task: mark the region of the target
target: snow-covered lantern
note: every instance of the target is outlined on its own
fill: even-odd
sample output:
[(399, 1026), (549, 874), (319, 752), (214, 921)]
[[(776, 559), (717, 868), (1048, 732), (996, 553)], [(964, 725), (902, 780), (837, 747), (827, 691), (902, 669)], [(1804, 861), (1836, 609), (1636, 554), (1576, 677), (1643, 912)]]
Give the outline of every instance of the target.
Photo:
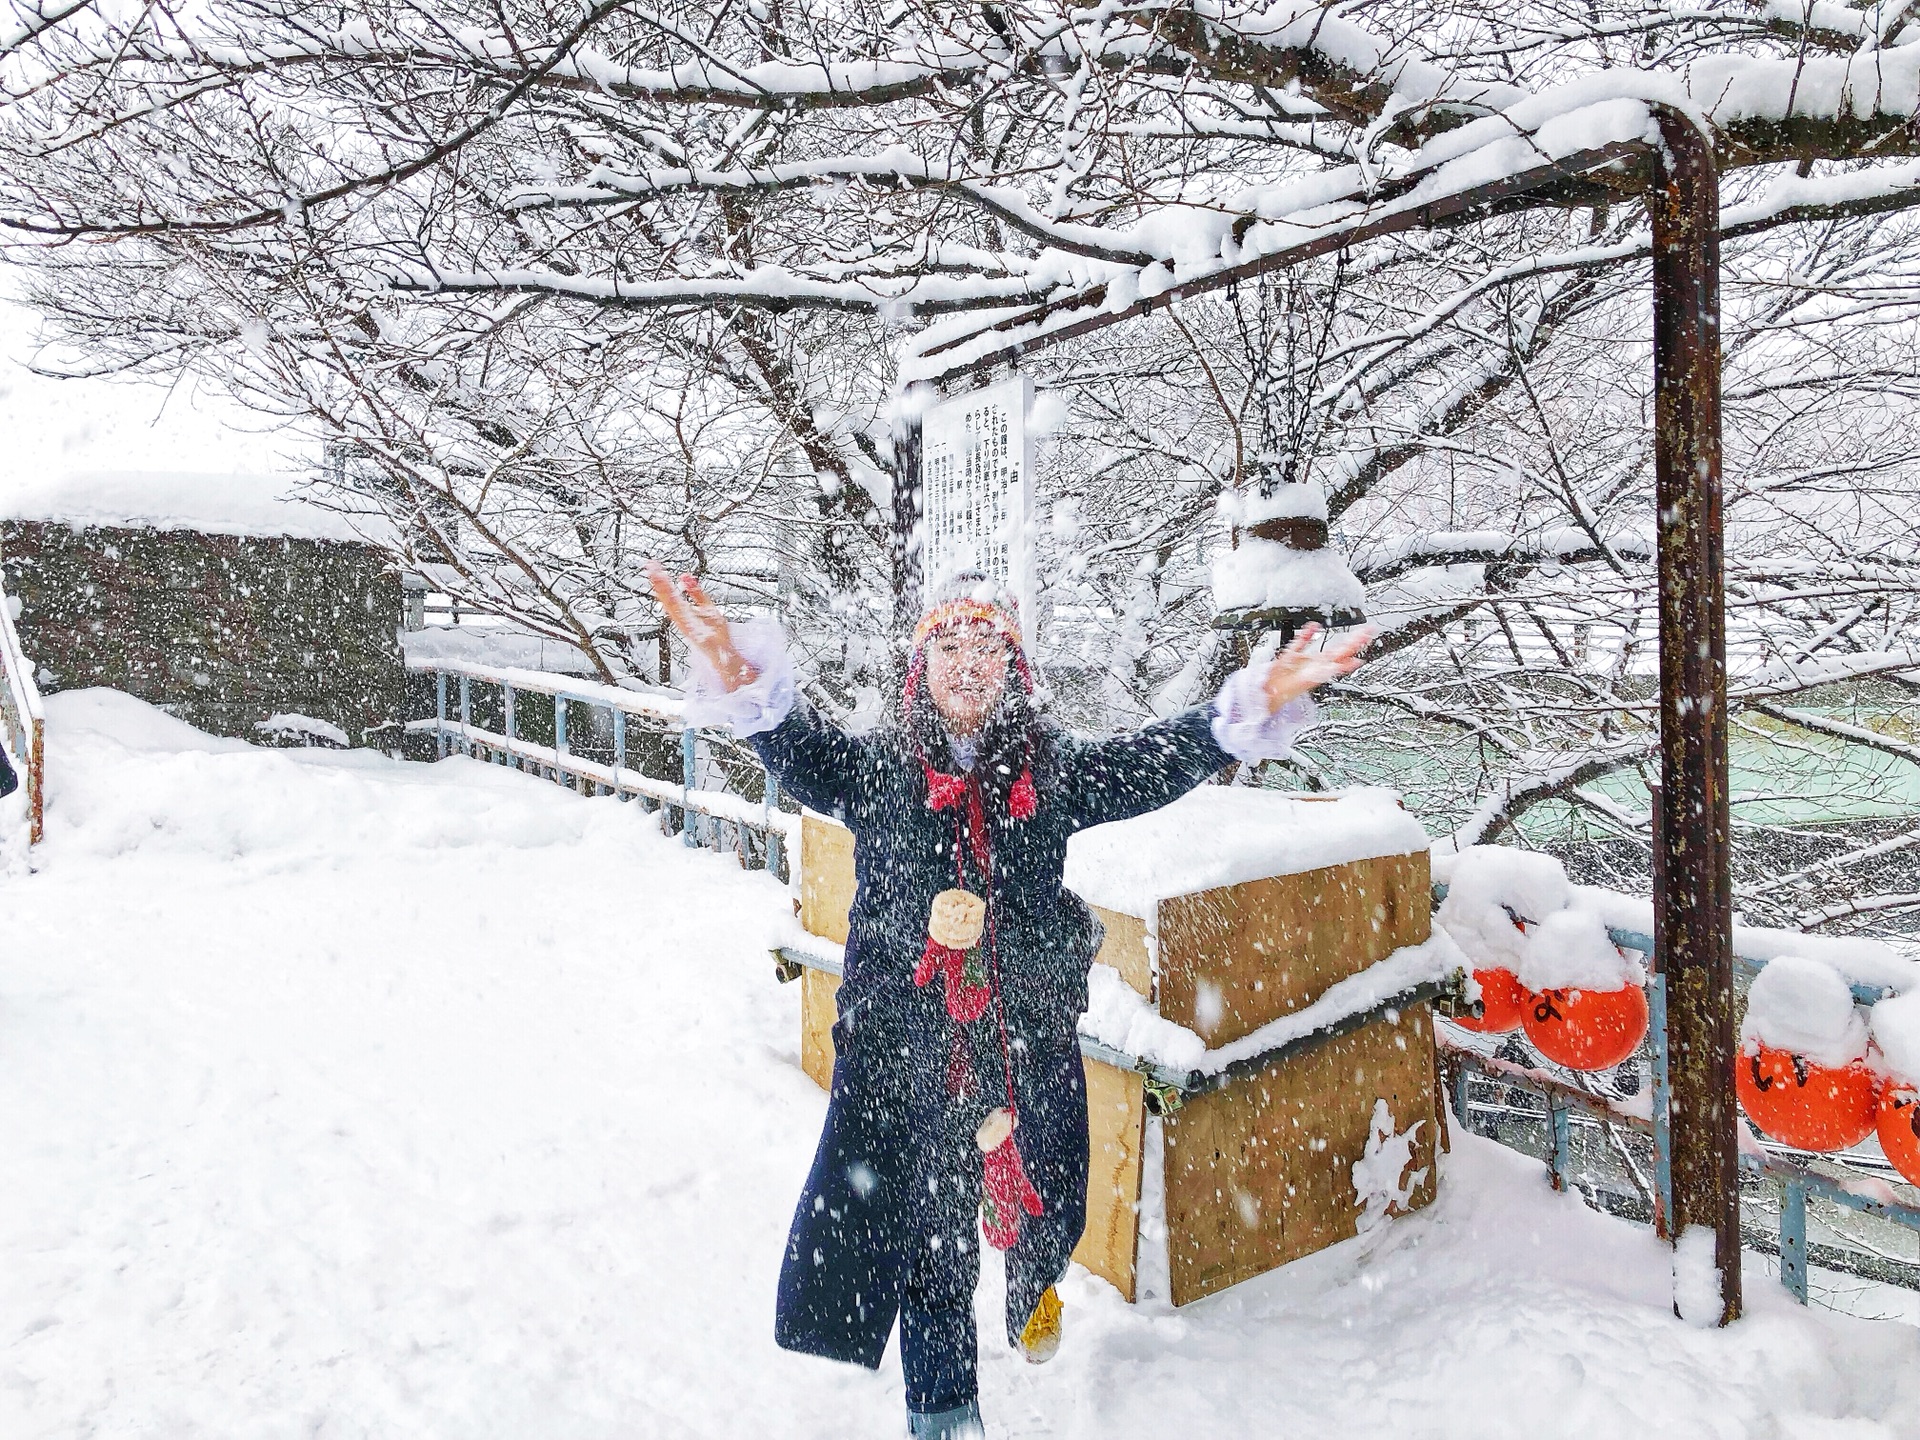
[(1650, 1012), (1644, 991), (1645, 975), (1639, 963), (1611, 942), (1601, 917), (1592, 911), (1571, 908), (1552, 913), (1528, 932), (1528, 955), (1518, 974), (1529, 993), (1522, 1024), (1529, 1041), (1542, 1056), (1572, 1071), (1609, 1070), (1634, 1054), (1647, 1033)]
[(1887, 1159), (1909, 1183), (1920, 1186), (1920, 1091), (1909, 1085), (1897, 1084), (1888, 1086), (1881, 1098), (1876, 1118), (1876, 1130), (1880, 1145)]
[(1478, 1016), (1464, 1015), (1453, 1018), (1455, 1023), (1475, 1033), (1492, 1034), (1508, 1033), (1521, 1027), (1529, 997), (1513, 971), (1502, 967), (1474, 969), (1472, 977), (1479, 990), (1480, 1012)]
[(1879, 1142), (1889, 1162), (1911, 1183), (1920, 1186), (1920, 990), (1899, 997), (1880, 1000), (1871, 1010), (1870, 1030), (1891, 1077), (1879, 1101), (1876, 1124)]
[(1736, 1064), (1736, 1088), (1742, 1108), (1765, 1135), (1784, 1144), (1816, 1153), (1839, 1150), (1858, 1144), (1874, 1131), (1880, 1110), (1881, 1079), (1868, 1062), (1870, 1033), (1846, 979), (1826, 964), (1796, 956), (1781, 956), (1769, 962), (1751, 986)]
[(1633, 1054), (1646, 1034), (1649, 1015), (1641, 966), (1612, 943), (1601, 915), (1583, 905), (1558, 861), (1549, 856), (1494, 845), (1464, 849), (1448, 868), (1448, 893), (1435, 919), (1475, 962), (1474, 978), (1480, 985), (1483, 1014), (1477, 1022), (1457, 1022), (1484, 1033), (1523, 1027), (1535, 1050), (1560, 1065), (1580, 1071), (1611, 1068)]
[(1244, 631), (1278, 631), (1283, 641), (1311, 622), (1336, 630), (1364, 624), (1364, 588), (1330, 542), (1325, 492), (1311, 480), (1287, 480), (1265, 467), (1259, 478), (1222, 494), (1219, 510), (1228, 527), (1226, 548), (1216, 551), (1211, 565), (1217, 628)]
[(1529, 997), (1516, 972), (1526, 952), (1526, 915), (1550, 913), (1565, 906), (1571, 893), (1563, 869), (1552, 857), (1501, 847), (1469, 847), (1450, 862), (1447, 896), (1435, 918), (1474, 963), (1472, 978), (1478, 987), (1481, 1010), (1479, 1017), (1455, 1017), (1452, 1022), (1475, 1033), (1498, 1034), (1520, 1029)]

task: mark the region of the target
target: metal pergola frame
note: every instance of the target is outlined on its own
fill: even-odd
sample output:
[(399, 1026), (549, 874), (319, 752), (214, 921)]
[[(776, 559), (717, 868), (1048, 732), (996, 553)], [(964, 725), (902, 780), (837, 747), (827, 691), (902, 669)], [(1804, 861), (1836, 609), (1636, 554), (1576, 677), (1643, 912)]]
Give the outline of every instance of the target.
[[(1655, 444), (1660, 629), (1661, 784), (1654, 813), (1654, 957), (1667, 997), (1672, 1205), (1665, 1232), (1675, 1241), (1698, 1226), (1712, 1229), (1725, 1325), (1741, 1313), (1739, 1208), (1724, 602), (1720, 389), (1718, 179), (1711, 138), (1683, 112), (1653, 104), (1660, 140), (1619, 140), (1556, 157), (1486, 182), (1422, 197), (1420, 189), (1441, 167), (1416, 170), (1355, 196), (1356, 210), (1287, 246), (1114, 305), (1104, 284), (1018, 312), (969, 334), (929, 345), (914, 383), (939, 391), (1060, 344), (1191, 298), (1389, 234), (1464, 224), (1583, 185), (1612, 194), (1631, 169), (1644, 173), (1653, 233)], [(912, 536), (919, 519), (919, 431), (915, 407), (910, 406), (896, 437), (895, 540), (904, 612), (918, 607)], [(1237, 243), (1255, 222), (1248, 218), (1233, 235)]]

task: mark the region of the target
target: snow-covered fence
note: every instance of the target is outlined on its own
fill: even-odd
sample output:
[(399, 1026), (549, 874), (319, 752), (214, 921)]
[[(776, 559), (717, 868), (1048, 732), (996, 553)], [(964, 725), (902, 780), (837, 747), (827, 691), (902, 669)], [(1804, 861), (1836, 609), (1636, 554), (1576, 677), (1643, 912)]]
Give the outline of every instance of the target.
[(18, 764), (25, 790), (30, 844), (40, 843), (44, 829), (44, 717), (41, 698), (14, 624), (13, 603), (0, 584), (0, 737)]
[[(1920, 1265), (1833, 1246), (1808, 1246), (1807, 1201), (1816, 1199), (1920, 1233), (1920, 1207), (1901, 1202), (1883, 1177), (1845, 1166), (1855, 1172), (1836, 1177), (1811, 1168), (1782, 1147), (1759, 1141), (1743, 1141), (1740, 1159), (1741, 1174), (1774, 1183), (1779, 1191), (1779, 1222), (1776, 1236), (1749, 1224), (1742, 1227), (1743, 1246), (1779, 1257), (1781, 1283), (1803, 1304), (1809, 1300), (1809, 1263), (1910, 1289), (1920, 1289)], [(1455, 1121), (1470, 1130), (1475, 1112), (1514, 1115), (1511, 1091), (1534, 1096), (1543, 1108), (1534, 1114), (1546, 1126), (1549, 1173), (1556, 1190), (1573, 1184), (1577, 1166), (1573, 1141), (1576, 1115), (1583, 1117), (1604, 1134), (1624, 1128), (1654, 1141), (1660, 1206), (1666, 1195), (1657, 1097), (1651, 1107), (1581, 1088), (1546, 1071), (1485, 1054), (1442, 1037), (1438, 1043)], [(1656, 1051), (1664, 1051), (1664, 1023), (1650, 1035)], [(1489, 1096), (1477, 1102), (1472, 1095), (1475, 1080)], [(1665, 1211), (1657, 1208), (1651, 1217), (1658, 1226)], [(1652, 1068), (1657, 1077), (1664, 1062), (1657, 1058)]]
[[(1513, 1021), (1488, 1019), (1468, 1025), (1482, 1035), (1438, 1039), (1455, 1118), (1464, 1126), (1488, 1117), (1496, 1130), (1516, 1122), (1529, 1141), (1541, 1131), (1548, 1170), (1556, 1189), (1572, 1185), (1577, 1167), (1575, 1130), (1595, 1131), (1640, 1195), (1593, 1196), (1607, 1207), (1648, 1218), (1665, 1234), (1674, 1215), (1667, 984), (1651, 934), (1651, 906), (1643, 899), (1570, 884), (1550, 858), (1488, 847), (1464, 852), (1449, 863), (1454, 883), (1434, 886), (1440, 921), (1473, 960), (1490, 1012), (1497, 1002), (1488, 984), (1516, 980), (1527, 1004), (1584, 988), (1605, 989), (1595, 974), (1575, 975), (1596, 964), (1585, 948), (1614, 952), (1646, 992), (1646, 1034), (1628, 1073), (1644, 1065), (1648, 1093), (1622, 1093), (1620, 1084), (1531, 1063), (1499, 1037)], [(1815, 936), (1743, 926), (1733, 927), (1735, 973), (1753, 986), (1738, 1064), (1757, 1064), (1766, 1044), (1821, 1057), (1829, 1029), (1849, 1051), (1823, 1059), (1892, 1074), (1888, 1093), (1913, 1080), (1914, 1056), (1911, 997), (1920, 995), (1920, 964), (1878, 941)], [(1902, 1200), (1888, 1182), (1913, 1171), (1851, 1137), (1784, 1142), (1740, 1128), (1738, 1166), (1743, 1179), (1777, 1188), (1778, 1231), (1743, 1221), (1742, 1244), (1779, 1257), (1780, 1280), (1802, 1304), (1809, 1298), (1809, 1264), (1920, 1290), (1920, 1264), (1839, 1246), (1808, 1245), (1808, 1199), (1920, 1234), (1920, 1206)], [(1534, 1034), (1537, 1012), (1525, 1021), (1529, 1040), (1551, 1049), (1547, 1033)], [(1592, 930), (1593, 947), (1578, 946), (1576, 919)], [(1635, 1156), (1626, 1135), (1651, 1143)], [(1742, 1108), (1760, 1103), (1743, 1089)], [(1627, 952), (1645, 958), (1644, 972)]]
[[(629, 690), (556, 673), (446, 659), (410, 661), (409, 670), (433, 678), (435, 716), (408, 722), (409, 732), (433, 734), (438, 758), (454, 752), (535, 773), (589, 795), (613, 795), (662, 812), (668, 825), (678, 828), (686, 844), (737, 850), (745, 863), (784, 875), (800, 817), (780, 810), (778, 784), (761, 769), (764, 788), (761, 800), (702, 784), (701, 731), (685, 723), (682, 697), (665, 692)], [(681, 772), (677, 781), (647, 774), (629, 763), (629, 722), (638, 720), (653, 732), (677, 738)], [(580, 706), (608, 714), (612, 739), (607, 760), (579, 753), (573, 744), (573, 717)], [(517, 702), (529, 693), (552, 700), (553, 744), (542, 744), (521, 734)], [(475, 723), (475, 685), (496, 687), (502, 725), (498, 731)]]

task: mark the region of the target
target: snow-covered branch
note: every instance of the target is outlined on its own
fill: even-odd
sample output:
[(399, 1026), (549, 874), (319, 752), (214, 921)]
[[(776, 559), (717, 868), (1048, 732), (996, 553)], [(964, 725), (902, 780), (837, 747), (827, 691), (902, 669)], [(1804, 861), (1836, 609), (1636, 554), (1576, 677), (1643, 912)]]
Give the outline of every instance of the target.
[(1610, 539), (1604, 549), (1594, 545), (1585, 533), (1567, 527), (1539, 536), (1512, 536), (1490, 531), (1441, 532), (1405, 536), (1380, 551), (1352, 561), (1353, 573), (1368, 585), (1381, 585), (1417, 569), (1457, 565), (1522, 566), (1587, 564), (1621, 558), (1649, 564), (1656, 554), (1649, 538), (1630, 534)]

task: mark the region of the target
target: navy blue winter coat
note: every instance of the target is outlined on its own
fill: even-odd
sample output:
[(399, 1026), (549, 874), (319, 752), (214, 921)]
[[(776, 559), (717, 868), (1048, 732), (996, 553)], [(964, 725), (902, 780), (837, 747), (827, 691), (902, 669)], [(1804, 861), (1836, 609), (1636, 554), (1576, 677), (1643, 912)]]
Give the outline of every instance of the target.
[[(939, 1232), (957, 1230), (964, 1248), (978, 1194), (979, 1157), (971, 1149), (972, 1128), (990, 1107), (1006, 1102), (1003, 1046), (994, 1014), (965, 1028), (985, 1089), (973, 1110), (959, 1114), (941, 1084), (953, 1035), (939, 980), (917, 989), (911, 977), (924, 947), (932, 898), (956, 883), (953, 814), (930, 809), (926, 776), (901, 730), (853, 736), (825, 723), (803, 704), (750, 743), (789, 794), (848, 825), (855, 838), (856, 881), (834, 1039), (836, 1067), (827, 1126), (793, 1225), (781, 1280), (777, 1338), (787, 1348), (877, 1366), (910, 1279), (910, 1264)], [(1062, 1275), (1084, 1222), (1088, 1134), (1075, 1031), (1101, 929), (1084, 902), (1062, 886), (1068, 838), (1080, 829), (1153, 811), (1200, 784), (1230, 762), (1211, 734), (1211, 709), (1203, 706), (1126, 736), (1093, 739), (1042, 728), (1031, 760), (1038, 811), (1025, 821), (993, 816), (991, 889), (1001, 984), (1019, 1102), (1021, 1152), (1047, 1209), (1009, 1252), (1008, 1332), (1014, 1338), (1042, 1292)]]
[(4, 747), (0, 745), (0, 798), (10, 795), (18, 786), (18, 780)]

